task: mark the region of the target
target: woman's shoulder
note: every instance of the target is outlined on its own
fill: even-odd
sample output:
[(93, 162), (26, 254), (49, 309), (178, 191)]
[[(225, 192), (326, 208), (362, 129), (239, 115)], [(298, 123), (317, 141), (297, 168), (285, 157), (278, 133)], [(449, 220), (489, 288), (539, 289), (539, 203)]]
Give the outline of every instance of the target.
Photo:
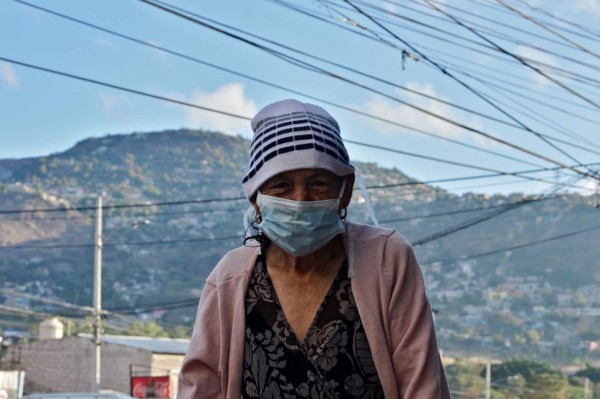
[(388, 242), (391, 240), (395, 245), (399, 245), (403, 247), (409, 247), (411, 246), (407, 239), (401, 234), (395, 230), (387, 228), (351, 222), (348, 222), (348, 232), (349, 236), (356, 241), (375, 241)]
[(257, 252), (257, 248), (251, 247), (241, 246), (226, 253), (221, 259), (208, 277), (207, 281), (215, 285), (219, 285), (234, 278), (242, 276), (251, 271), (256, 260)]

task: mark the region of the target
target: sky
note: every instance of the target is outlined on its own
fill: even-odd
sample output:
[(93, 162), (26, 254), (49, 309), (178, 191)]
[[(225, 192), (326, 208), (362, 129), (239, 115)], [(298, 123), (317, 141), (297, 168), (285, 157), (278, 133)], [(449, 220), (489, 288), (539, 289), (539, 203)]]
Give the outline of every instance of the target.
[[(4, 0), (0, 8), (0, 159), (44, 156), (64, 151), (83, 139), (115, 134), (184, 128), (207, 129), (252, 138), (249, 120), (264, 105), (290, 97), (324, 106), (339, 122), (351, 159), (395, 168), (424, 182), (503, 173), (498, 177), (431, 183), (453, 192), (542, 194), (565, 189), (590, 195), (599, 187), (594, 176), (600, 165), (580, 166), (599, 162), (600, 59), (600, 0), (285, 0), (166, 0), (61, 0)], [(23, 63), (163, 98), (162, 100), (27, 67)], [(236, 118), (171, 102), (165, 98), (246, 117)], [(543, 182), (509, 174), (556, 167), (562, 169), (526, 174)], [(152, 6), (151, 1), (181, 15)]]

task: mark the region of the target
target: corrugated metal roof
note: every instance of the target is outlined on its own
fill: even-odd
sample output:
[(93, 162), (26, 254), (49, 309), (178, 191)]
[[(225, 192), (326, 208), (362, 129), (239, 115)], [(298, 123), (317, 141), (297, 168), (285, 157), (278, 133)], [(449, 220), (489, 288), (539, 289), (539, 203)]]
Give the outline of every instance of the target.
[(105, 335), (102, 338), (102, 342), (136, 348), (150, 351), (154, 353), (175, 354), (185, 354), (189, 344), (189, 340), (185, 339), (155, 338), (147, 337), (127, 336)]

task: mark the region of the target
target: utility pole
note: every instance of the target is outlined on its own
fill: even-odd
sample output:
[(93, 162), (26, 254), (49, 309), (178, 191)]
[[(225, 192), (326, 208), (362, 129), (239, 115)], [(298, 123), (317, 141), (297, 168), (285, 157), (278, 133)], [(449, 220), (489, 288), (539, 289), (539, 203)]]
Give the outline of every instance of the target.
[(585, 379), (584, 388), (584, 399), (590, 399), (588, 395), (589, 391), (589, 378), (586, 377)]
[(485, 399), (490, 399), (491, 397), (491, 364), (488, 362), (486, 365), (486, 371), (485, 390)]
[(100, 388), (101, 374), (101, 338), (102, 328), (101, 311), (101, 300), (102, 246), (102, 195), (97, 196), (97, 206), (95, 232), (94, 272), (93, 294), (94, 320), (93, 328), (95, 349), (92, 380), (92, 392), (99, 392)]

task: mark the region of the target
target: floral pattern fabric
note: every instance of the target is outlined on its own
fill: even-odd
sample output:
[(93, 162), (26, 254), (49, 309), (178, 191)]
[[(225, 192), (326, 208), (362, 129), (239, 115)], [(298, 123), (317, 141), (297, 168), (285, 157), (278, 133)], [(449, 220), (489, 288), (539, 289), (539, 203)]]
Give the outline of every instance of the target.
[(310, 326), (303, 342), (299, 342), (285, 318), (263, 260), (260, 256), (253, 273), (246, 297), (246, 333), (242, 398), (308, 398), (312, 399), (333, 398), (337, 399), (356, 398), (385, 398), (372, 358), (371, 353), (352, 293), (350, 280), (347, 276), (347, 261), (343, 264)]

